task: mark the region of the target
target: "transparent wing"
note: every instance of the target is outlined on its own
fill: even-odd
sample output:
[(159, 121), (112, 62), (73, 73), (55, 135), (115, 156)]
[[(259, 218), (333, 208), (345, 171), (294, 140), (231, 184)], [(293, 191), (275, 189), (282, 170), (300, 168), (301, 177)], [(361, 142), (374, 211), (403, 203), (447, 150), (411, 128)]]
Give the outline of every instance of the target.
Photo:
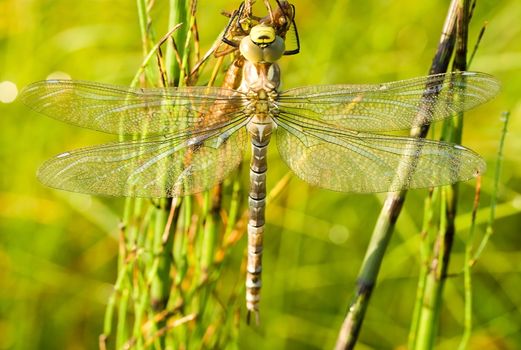
[(242, 123), (230, 126), (225, 130), (219, 130), (191, 136), (155, 137), (134, 141), (114, 143), (81, 149), (61, 154), (43, 164), (38, 172), (38, 178), (45, 184), (52, 187), (75, 192), (116, 196), (163, 197), (181, 196), (203, 191), (224, 180), (227, 175), (238, 166), (242, 159), (245, 146), (248, 141), (247, 133)]
[[(497, 94), (501, 86), (497, 79), (484, 73), (468, 72), (455, 72), (451, 73), (434, 75), (375, 85), (330, 85), (305, 87), (288, 90), (280, 94), (279, 106), (280, 112), (291, 116), (297, 122), (303, 122), (318, 126), (326, 123), (332, 126), (350, 130), (363, 131), (384, 131), (408, 129), (420, 120), (419, 125), (447, 118), (457, 112), (468, 110), (489, 100)], [(459, 102), (455, 102), (452, 97), (455, 93), (460, 96)]]
[(244, 95), (237, 91), (223, 88), (197, 86), (177, 88), (149, 88), (145, 89), (122, 87), (83, 81), (65, 80), (47, 80), (30, 84), (21, 92), (21, 98), (24, 103), (33, 109), (54, 118), (79, 126), (105, 132), (124, 135), (145, 134), (164, 134), (182, 130), (213, 126), (234, 118), (242, 113)]
[(438, 186), (472, 178), (483, 172), (486, 164), (479, 155), (470, 150), (458, 145), (428, 140), (330, 130), (326, 132), (319, 130), (308, 130), (304, 132), (291, 124), (279, 121), (277, 132), (277, 145), (282, 158), (298, 177), (313, 185), (336, 191), (366, 193), (396, 191), (404, 189)]

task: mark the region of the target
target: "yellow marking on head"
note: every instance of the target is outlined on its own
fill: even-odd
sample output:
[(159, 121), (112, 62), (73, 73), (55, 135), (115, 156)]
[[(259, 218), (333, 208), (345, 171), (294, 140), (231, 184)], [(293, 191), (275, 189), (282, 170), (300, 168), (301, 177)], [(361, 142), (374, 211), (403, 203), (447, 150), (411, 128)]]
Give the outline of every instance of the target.
[(259, 46), (268, 45), (275, 41), (276, 35), (274, 28), (270, 26), (264, 24), (260, 24), (255, 26), (251, 29), (249, 36), (252, 41)]
[(273, 63), (281, 58), (285, 51), (284, 39), (276, 35), (275, 30), (273, 27), (263, 24), (259, 24), (251, 29), (250, 34), (242, 39), (239, 48), (242, 55), (249, 61), (255, 63)]

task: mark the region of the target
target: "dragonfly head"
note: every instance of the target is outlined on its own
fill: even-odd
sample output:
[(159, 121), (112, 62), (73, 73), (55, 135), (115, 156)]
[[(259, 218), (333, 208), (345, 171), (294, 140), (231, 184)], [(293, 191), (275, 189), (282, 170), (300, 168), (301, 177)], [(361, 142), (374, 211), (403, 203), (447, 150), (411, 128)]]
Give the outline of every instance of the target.
[(265, 24), (260, 24), (251, 28), (249, 35), (243, 38), (240, 44), (240, 52), (247, 60), (253, 63), (273, 63), (281, 58), (285, 51), (285, 46), (284, 41), (281, 37), (277, 35), (274, 28)]

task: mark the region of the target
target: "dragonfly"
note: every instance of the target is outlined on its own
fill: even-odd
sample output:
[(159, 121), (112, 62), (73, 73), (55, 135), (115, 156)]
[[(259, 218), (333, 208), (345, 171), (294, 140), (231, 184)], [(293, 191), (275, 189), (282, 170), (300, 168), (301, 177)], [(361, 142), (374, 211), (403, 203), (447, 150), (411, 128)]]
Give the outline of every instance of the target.
[(486, 163), (477, 153), (460, 145), (440, 141), (388, 135), (384, 132), (413, 128), (441, 120), (485, 103), (498, 93), (500, 84), (492, 75), (476, 72), (453, 72), (379, 84), (306, 86), (279, 91), (281, 71), (277, 63), (285, 53), (285, 41), (269, 23), (259, 23), (251, 28), (238, 44), (240, 54), (244, 61), (240, 83), (237, 88), (192, 86), (160, 88), (130, 88), (76, 80), (48, 80), (34, 83), (25, 88), (21, 94), (22, 101), (36, 111), (71, 124), (108, 133), (127, 136), (132, 139), (62, 153), (47, 161), (39, 169), (37, 175), (41, 182), (53, 188), (96, 195), (154, 197), (172, 197), (189, 195), (207, 190), (225, 180), (243, 160), (248, 144), (251, 151), (250, 170), (247, 273), (246, 278), (246, 309), (258, 317), (261, 285), (263, 239), (265, 226), (267, 151), (273, 135), (281, 158), (297, 176), (312, 185), (335, 191), (365, 193), (384, 192), (444, 185), (470, 179), (484, 172)]

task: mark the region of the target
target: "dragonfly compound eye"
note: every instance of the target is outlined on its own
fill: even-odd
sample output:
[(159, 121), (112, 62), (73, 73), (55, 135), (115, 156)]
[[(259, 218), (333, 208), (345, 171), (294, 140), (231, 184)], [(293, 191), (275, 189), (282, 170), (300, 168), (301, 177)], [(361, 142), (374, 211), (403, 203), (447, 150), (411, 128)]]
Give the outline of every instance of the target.
[(265, 62), (272, 63), (278, 60), (284, 54), (285, 48), (284, 40), (275, 34), (274, 28), (263, 24), (255, 26), (251, 30), (249, 36), (242, 39), (240, 46), (240, 53), (249, 61), (255, 63)]
[(277, 61), (281, 58), (285, 51), (285, 45), (284, 41), (281, 37), (277, 36), (276, 36), (275, 40), (268, 46), (267, 47), (263, 49), (264, 59), (265, 63), (266, 62), (272, 63)]

